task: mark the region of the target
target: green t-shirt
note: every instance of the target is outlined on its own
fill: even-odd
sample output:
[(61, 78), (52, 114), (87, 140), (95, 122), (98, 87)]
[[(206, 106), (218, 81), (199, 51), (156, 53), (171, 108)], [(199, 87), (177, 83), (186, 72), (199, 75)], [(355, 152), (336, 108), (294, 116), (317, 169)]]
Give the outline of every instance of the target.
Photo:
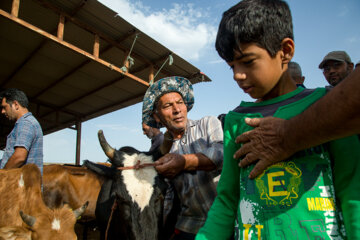
[[(354, 213), (352, 209), (359, 210), (359, 198), (360, 192), (353, 194), (353, 189), (359, 189), (359, 169), (357, 162), (360, 157), (360, 145), (356, 136), (339, 140), (301, 151), (285, 161), (271, 166), (261, 175), (254, 180), (250, 180), (248, 176), (253, 167), (243, 169), (238, 167), (238, 161), (231, 157), (241, 145), (235, 143), (235, 137), (251, 129), (244, 121), (244, 117), (263, 117), (262, 109), (277, 108), (271, 110), (273, 116), (288, 119), (300, 113), (326, 93), (325, 89), (318, 89), (303, 97), (291, 103), (279, 106), (279, 102), (286, 102), (304, 90), (299, 88), (288, 94), (261, 103), (242, 103), (240, 112), (230, 112), (226, 115), (224, 130), (224, 165), (217, 191), (218, 195), (208, 214), (208, 218), (204, 226), (199, 232), (196, 239), (230, 239), (235, 233), (235, 239), (346, 239), (340, 208), (344, 210), (346, 229), (349, 239), (355, 239), (360, 236), (359, 226), (360, 222), (360, 212)], [(334, 168), (335, 179), (332, 178), (332, 164)]]

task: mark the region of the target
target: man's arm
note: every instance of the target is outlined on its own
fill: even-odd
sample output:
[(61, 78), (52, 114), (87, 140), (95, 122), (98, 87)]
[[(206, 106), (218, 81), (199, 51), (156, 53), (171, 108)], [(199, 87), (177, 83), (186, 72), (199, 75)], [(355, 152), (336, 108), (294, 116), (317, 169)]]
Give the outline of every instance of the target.
[(271, 117), (260, 119), (247, 119), (247, 124), (256, 128), (237, 137), (236, 142), (245, 144), (234, 154), (234, 158), (244, 157), (240, 163), (240, 167), (245, 167), (253, 163), (257, 162), (249, 177), (254, 178), (264, 171), (267, 167), (275, 163), (283, 160), (300, 150), (326, 142), (335, 139), (355, 134), (360, 132), (360, 69), (355, 69), (351, 74), (321, 99), (315, 103), (302, 113), (289, 120), (285, 120)]
[(4, 169), (8, 169), (17, 168), (21, 167), (25, 162), (28, 154), (28, 151), (23, 147), (16, 147), (14, 152), (12, 156), (9, 158), (5, 166), (4, 165)]
[(156, 170), (162, 175), (168, 178), (173, 178), (182, 171), (204, 170), (209, 171), (214, 170), (216, 167), (214, 163), (208, 157), (201, 153), (190, 154), (186, 154), (182, 155), (181, 154), (169, 153), (162, 157), (157, 162)]

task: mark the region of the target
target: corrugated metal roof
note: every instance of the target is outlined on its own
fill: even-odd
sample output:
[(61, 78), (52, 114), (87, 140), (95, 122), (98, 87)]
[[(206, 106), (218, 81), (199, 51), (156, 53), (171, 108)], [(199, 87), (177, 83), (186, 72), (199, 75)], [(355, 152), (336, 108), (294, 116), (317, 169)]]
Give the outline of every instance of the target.
[[(30, 101), (30, 110), (39, 120), (45, 134), (73, 126), (78, 121), (84, 121), (131, 105), (141, 101), (147, 88), (151, 69), (155, 74), (171, 53), (174, 60), (172, 65), (166, 64), (155, 80), (166, 76), (177, 75), (189, 78), (192, 83), (211, 80), (194, 66), (177, 55), (127, 22), (110, 9), (95, 0), (13, 0), (0, 0), (0, 90), (11, 87), (19, 88), (26, 93)], [(4, 146), (6, 136), (13, 126), (1, 115), (0, 122), (0, 146)], [(120, 70), (133, 43), (136, 36), (138, 36), (131, 55), (134, 60), (134, 65), (129, 69), (128, 74)], [(60, 15), (64, 16), (64, 34), (58, 33), (60, 19)], [(97, 57), (95, 44), (95, 35), (99, 40), (99, 51)], [(12, 6), (16, 2), (20, 3), (18, 15)]]

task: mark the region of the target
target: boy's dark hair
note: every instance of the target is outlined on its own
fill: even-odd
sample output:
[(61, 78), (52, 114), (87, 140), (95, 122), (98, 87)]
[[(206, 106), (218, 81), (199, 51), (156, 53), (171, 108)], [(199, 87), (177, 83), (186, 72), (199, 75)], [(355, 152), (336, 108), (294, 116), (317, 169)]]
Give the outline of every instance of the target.
[(13, 102), (14, 101), (16, 100), (22, 107), (27, 108), (28, 108), (29, 102), (27, 97), (25, 93), (22, 91), (18, 89), (14, 88), (10, 88), (5, 90), (0, 93), (0, 100), (2, 101), (3, 98), (5, 98), (7, 103), (11, 106)]
[(240, 43), (255, 43), (260, 47), (266, 49), (270, 56), (274, 57), (281, 48), (281, 43), (284, 38), (289, 38), (294, 39), (291, 12), (287, 3), (281, 0), (243, 0), (223, 13), (223, 16), (219, 26), (215, 46), (218, 53), (225, 61), (229, 62), (233, 61), (234, 50), (240, 50), (239, 47)]

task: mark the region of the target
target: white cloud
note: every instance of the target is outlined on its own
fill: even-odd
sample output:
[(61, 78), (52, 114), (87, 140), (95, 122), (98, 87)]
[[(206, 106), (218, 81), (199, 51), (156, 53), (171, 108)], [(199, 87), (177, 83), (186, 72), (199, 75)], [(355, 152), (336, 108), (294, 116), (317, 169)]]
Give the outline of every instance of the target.
[(212, 47), (216, 33), (216, 28), (212, 25), (205, 22), (206, 14), (206, 10), (199, 9), (195, 9), (193, 4), (173, 4), (171, 9), (166, 9), (156, 12), (151, 12), (150, 7), (142, 5), (144, 4), (140, 2), (133, 3), (126, 0), (99, 0), (104, 4), (119, 14), (123, 18), (177, 54), (186, 59), (191, 60), (198, 60), (208, 47)]
[(356, 37), (350, 37), (345, 40), (349, 43), (356, 43), (360, 40)]
[(223, 59), (219, 59), (217, 60), (213, 60), (208, 62), (208, 64), (217, 64), (224, 63), (224, 60)]
[(349, 8), (346, 6), (342, 6), (338, 13), (339, 18), (340, 17), (344, 17), (347, 16), (349, 12)]

